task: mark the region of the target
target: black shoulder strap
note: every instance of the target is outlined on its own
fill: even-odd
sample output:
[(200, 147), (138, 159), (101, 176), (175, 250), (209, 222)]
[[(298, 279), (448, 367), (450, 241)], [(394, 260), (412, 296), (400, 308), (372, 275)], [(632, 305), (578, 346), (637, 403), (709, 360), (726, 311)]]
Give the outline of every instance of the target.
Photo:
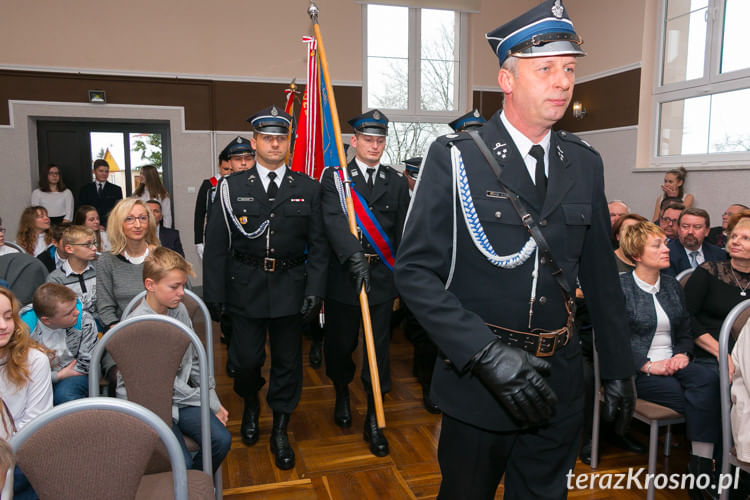
[(522, 222), (536, 243), (540, 252), (542, 264), (547, 264), (561, 289), (566, 302), (572, 303), (574, 295), (568, 283), (565, 279), (563, 272), (554, 259), (548, 243), (545, 238), (538, 225), (519, 198), (518, 195), (508, 188), (500, 179), (502, 169), (493, 156), (485, 143), (479, 136), (477, 130), (472, 130), (468, 132), (489, 164), (502, 186)]

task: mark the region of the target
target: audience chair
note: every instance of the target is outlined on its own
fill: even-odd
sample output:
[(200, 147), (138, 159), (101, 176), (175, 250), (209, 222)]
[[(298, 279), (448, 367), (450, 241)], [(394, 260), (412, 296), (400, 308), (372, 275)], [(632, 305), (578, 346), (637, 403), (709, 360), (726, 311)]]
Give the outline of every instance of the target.
[(692, 273), (693, 273), (694, 269), (690, 268), (684, 270), (677, 275), (676, 279), (684, 289), (688, 280)]
[[(154, 411), (170, 428), (172, 423), (172, 398), (174, 382), (178, 367), (187, 348), (192, 344), (199, 357), (201, 397), (201, 426), (203, 469), (208, 475), (212, 475), (210, 434), (209, 383), (206, 354), (197, 335), (180, 322), (165, 315), (147, 315), (130, 318), (120, 322), (99, 340), (92, 354), (91, 365), (98, 366), (106, 350), (111, 354), (125, 383), (128, 399)], [(99, 374), (96, 369), (89, 373), (89, 395), (96, 395), (99, 385)], [(164, 458), (157, 458), (151, 466), (157, 471), (164, 466)], [(189, 449), (196, 450), (195, 444), (185, 437)]]
[(10, 289), (22, 305), (31, 303), (33, 295), (37, 288), (45, 283), (48, 273), (47, 268), (40, 260), (35, 257), (25, 253), (13, 253), (0, 256), (0, 278), (8, 282)]
[[(750, 317), (750, 298), (738, 304), (729, 312), (722, 325), (719, 338), (719, 365), (722, 437), (722, 456), (721, 473), (728, 474), (731, 465), (739, 467), (746, 472), (750, 472), (750, 464), (738, 460), (734, 449), (730, 415), (731, 407), (729, 372), (728, 360), (730, 335), (735, 340)], [(720, 499), (727, 500), (729, 493), (728, 489), (721, 492)]]
[[(660, 427), (667, 427), (664, 445), (664, 455), (669, 457), (671, 448), (671, 426), (685, 421), (684, 415), (664, 406), (637, 398), (633, 418), (646, 423), (650, 427), (648, 461), (648, 474), (655, 474), (657, 461), (659, 432)], [(598, 466), (599, 456), (598, 451), (602, 392), (599, 365), (598, 353), (594, 344), (594, 365), (595, 393), (596, 402), (594, 406), (592, 433), (592, 443), (591, 466), (592, 470)], [(655, 494), (654, 482), (650, 482), (647, 492), (647, 500), (654, 500)]]
[[(207, 355), (208, 363), (208, 370), (211, 383), (215, 383), (214, 360), (212, 322), (208, 308), (199, 296), (190, 290), (186, 289), (182, 302), (186, 307), (193, 325), (193, 329), (198, 336), (203, 338)], [(122, 313), (121, 320), (126, 319), (133, 309), (138, 306), (145, 297), (146, 291), (144, 290), (135, 296), (127, 305)], [(221, 500), (222, 490), (222, 471), (220, 466), (217, 470), (214, 476), (214, 481), (216, 488), (217, 496), (217, 500)], [(197, 451), (197, 444), (188, 438), (188, 449), (191, 451)]]
[(14, 249), (21, 253), (27, 253), (21, 246), (14, 242), (7, 241), (3, 244)]
[[(186, 471), (184, 460), (179, 443), (169, 427), (154, 413), (133, 402), (109, 398), (97, 397), (71, 401), (53, 408), (32, 421), (11, 438), (10, 443), (16, 455), (17, 463), (27, 477), (40, 498), (53, 498), (61, 500), (87, 498), (107, 498), (111, 500), (169, 498), (184, 500), (191, 498), (209, 499), (213, 497), (210, 477), (200, 471)], [(171, 465), (171, 471), (157, 474), (146, 474), (147, 466), (154, 448), (165, 446)]]

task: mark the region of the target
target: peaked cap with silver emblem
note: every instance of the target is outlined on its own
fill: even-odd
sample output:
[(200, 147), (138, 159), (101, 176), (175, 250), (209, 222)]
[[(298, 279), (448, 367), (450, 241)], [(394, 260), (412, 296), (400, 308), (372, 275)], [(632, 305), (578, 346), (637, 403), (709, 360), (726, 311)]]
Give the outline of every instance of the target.
[(372, 110), (357, 116), (348, 121), (356, 133), (374, 136), (387, 136), (388, 126), (389, 120), (384, 114), (377, 109)]
[(255, 151), (252, 147), (249, 140), (240, 136), (235, 137), (221, 152), (219, 158), (228, 161), (231, 156), (247, 154), (255, 154)]
[(469, 129), (481, 127), (486, 121), (481, 115), (478, 110), (475, 109), (461, 116), (448, 124), (454, 131), (459, 132)]
[(507, 57), (512, 56), (522, 58), (563, 55), (584, 56), (585, 52), (580, 47), (583, 42), (580, 36), (576, 33), (572, 22), (566, 12), (561, 0), (547, 0), (523, 14), (490, 32), (485, 35), (490, 45), (495, 52), (501, 66)]
[(283, 110), (273, 105), (264, 109), (247, 119), (251, 124), (255, 132), (267, 135), (288, 135), (291, 124), (292, 117)]

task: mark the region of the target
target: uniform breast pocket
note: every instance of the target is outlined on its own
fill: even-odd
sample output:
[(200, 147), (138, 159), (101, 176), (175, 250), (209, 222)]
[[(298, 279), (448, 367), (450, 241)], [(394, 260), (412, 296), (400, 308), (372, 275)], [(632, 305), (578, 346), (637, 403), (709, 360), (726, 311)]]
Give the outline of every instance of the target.
[(577, 260), (581, 250), (585, 236), (586, 231), (591, 224), (592, 214), (592, 208), (590, 204), (584, 203), (571, 203), (562, 205), (563, 213), (566, 226), (565, 242), (566, 250), (566, 256), (572, 260)]
[(250, 202), (236, 202), (232, 204), (232, 206), (234, 215), (239, 218), (244, 217), (256, 217), (260, 215), (260, 207), (258, 204)]
[(397, 209), (397, 205), (392, 198), (385, 197), (376, 201), (373, 205), (374, 209), (380, 212), (392, 212)]
[(504, 198), (492, 199), (494, 200), (484, 199), (473, 199), (474, 206), (479, 220), (483, 223), (496, 223), (512, 225), (521, 225), (521, 220), (517, 215), (510, 201)]
[(288, 216), (307, 216), (311, 215), (311, 208), (310, 204), (306, 203), (291, 203), (286, 206), (284, 210), (284, 214)]

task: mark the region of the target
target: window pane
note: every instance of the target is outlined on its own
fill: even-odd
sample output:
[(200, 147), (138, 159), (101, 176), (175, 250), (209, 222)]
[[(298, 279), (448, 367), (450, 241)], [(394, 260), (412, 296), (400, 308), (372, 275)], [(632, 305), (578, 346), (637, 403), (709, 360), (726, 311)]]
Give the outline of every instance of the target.
[[(703, 77), (706, 37), (707, 26), (706, 21), (707, 7), (702, 7), (685, 14), (673, 18), (668, 17), (666, 22), (664, 46), (664, 64), (662, 72), (662, 84), (674, 83)], [(704, 1), (696, 1), (695, 4), (704, 4)]]
[(661, 106), (660, 147), (659, 156), (665, 156), (687, 154), (705, 154), (750, 151), (750, 136), (746, 124), (746, 118), (750, 113), (750, 88), (664, 103)]
[(383, 160), (384, 163), (392, 165), (398, 164), (406, 159), (413, 157), (426, 155), (428, 147), (434, 140), (438, 136), (453, 132), (447, 124), (423, 123), (395, 122), (390, 122), (387, 142)]
[(707, 8), (708, 4), (708, 0), (668, 0), (667, 5), (667, 19), (670, 19), (687, 14), (692, 11)]
[(368, 56), (374, 56), (408, 58), (408, 7), (377, 5), (370, 4), (367, 8), (367, 31), (368, 35), (367, 52)]
[(368, 57), (368, 108), (400, 109), (404, 110), (408, 109), (408, 59)]
[(736, 152), (740, 151), (745, 152), (750, 151), (750, 131), (747, 125), (747, 118), (750, 114), (750, 88), (731, 92), (712, 95), (710, 139), (709, 146), (709, 153)]
[(115, 132), (90, 132), (90, 136), (91, 156), (94, 160), (99, 159), (107, 159), (110, 168), (108, 181), (121, 187), (123, 193), (127, 193), (125, 177), (125, 171), (126, 165), (123, 144), (123, 133)]
[(454, 11), (422, 9), (421, 22), (421, 109), (432, 111), (456, 111), (458, 96), (458, 76), (457, 72), (458, 64), (458, 16)]
[(722, 40), (722, 49), (721, 72), (724, 73), (744, 69), (750, 67), (750, 58), (747, 53), (747, 44), (744, 36), (744, 32), (747, 28), (745, 24), (750, 17), (750, 2), (747, 0), (726, 0), (723, 35)]

